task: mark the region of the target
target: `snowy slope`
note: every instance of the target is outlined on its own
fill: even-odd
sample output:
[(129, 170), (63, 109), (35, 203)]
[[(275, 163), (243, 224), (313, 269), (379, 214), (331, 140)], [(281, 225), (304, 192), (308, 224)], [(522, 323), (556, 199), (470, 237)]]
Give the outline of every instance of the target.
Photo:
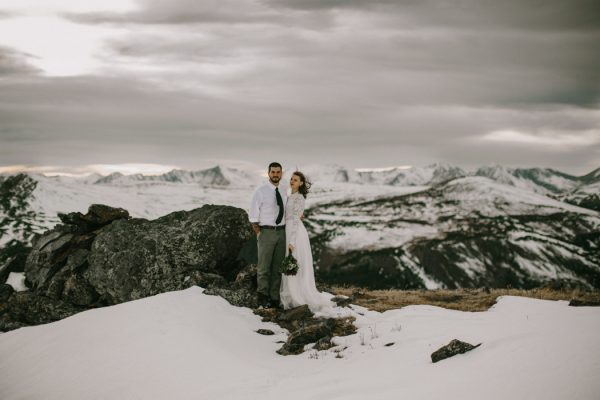
[(425, 186), (437, 184), (452, 179), (468, 175), (468, 173), (460, 168), (448, 164), (436, 163), (422, 167), (415, 167), (403, 166), (383, 168), (360, 168), (352, 170), (338, 165), (310, 165), (303, 168), (303, 171), (316, 181), (326, 182), (330, 183), (335, 182), (346, 182), (365, 185), (419, 186)]
[(486, 177), (502, 184), (509, 185), (543, 194), (553, 194), (570, 191), (576, 188), (582, 182), (580, 178), (547, 168), (510, 168), (498, 165), (491, 165), (478, 168), (473, 175)]
[[(49, 228), (57, 222), (56, 212), (85, 211), (90, 204), (98, 202), (125, 208), (135, 217), (154, 218), (176, 210), (188, 210), (208, 203), (232, 205), (247, 209), (252, 190), (266, 179), (264, 171), (250, 167), (243, 169), (218, 165), (212, 168), (196, 171), (173, 170), (161, 175), (124, 175), (118, 172), (104, 177), (97, 174), (82, 177), (29, 175), (39, 183), (33, 194), (31, 209), (37, 216), (39, 224)], [(439, 163), (423, 167), (400, 167), (352, 170), (338, 165), (310, 165), (302, 168), (313, 182), (313, 194), (309, 197), (308, 206), (328, 202), (352, 199), (364, 199), (405, 194), (473, 175), (487, 177), (500, 184), (518, 188), (517, 193), (527, 191), (546, 195), (557, 191), (577, 193), (578, 198), (597, 191), (599, 182), (593, 172), (579, 179), (550, 169), (514, 169), (497, 166), (481, 167), (475, 172), (468, 172), (454, 166)], [(287, 170), (284, 181), (288, 181), (291, 170)], [(505, 190), (507, 196), (511, 196), (510, 190)]]
[[(110, 307), (87, 311), (51, 324), (23, 328), (0, 335), (0, 398), (7, 400), (36, 398), (51, 399), (274, 399), (437, 399), (498, 399), (593, 400), (600, 392), (600, 364), (597, 356), (600, 352), (600, 308), (569, 308), (566, 303), (505, 296), (489, 311), (476, 313), (452, 311), (430, 306), (415, 306), (379, 313), (355, 307), (359, 333), (335, 339), (339, 347), (319, 352), (312, 350), (301, 355), (284, 357), (275, 353), (287, 333), (274, 324), (264, 323), (248, 309), (232, 307), (222, 298), (204, 295), (201, 288), (193, 287), (183, 291), (167, 293)], [(471, 352), (432, 364), (429, 354), (455, 338), (483, 345)], [(273, 329), (277, 335), (262, 336), (254, 332), (260, 328)]]
[[(132, 175), (116, 177), (106, 180), (115, 174), (97, 180), (86, 178), (76, 178), (60, 176), (29, 175), (38, 182), (30, 203), (30, 208), (37, 216), (39, 224), (47, 230), (59, 222), (57, 212), (85, 212), (91, 203), (99, 203), (124, 208), (134, 217), (153, 219), (177, 210), (189, 210), (200, 207), (205, 204), (231, 205), (248, 210), (251, 196), (255, 188), (267, 179), (258, 172), (241, 171), (230, 168), (216, 167), (221, 171), (226, 184), (214, 184), (214, 176), (208, 182), (198, 178), (202, 171), (195, 172), (196, 180), (191, 179), (185, 172), (177, 181), (170, 181), (164, 177), (173, 172), (146, 180)], [(319, 203), (351, 199), (355, 199), (404, 194), (422, 190), (422, 187), (407, 187), (377, 186), (335, 182), (325, 178), (315, 182), (308, 206)]]
[(468, 171), (452, 165), (443, 163), (435, 163), (422, 167), (413, 167), (363, 168), (353, 170), (337, 165), (315, 165), (304, 168), (310, 175), (320, 181), (327, 180), (331, 182), (346, 182), (371, 185), (415, 186), (433, 186), (445, 183), (450, 180), (470, 176), (480, 176), (488, 178), (502, 184), (546, 195), (570, 192), (584, 185), (598, 182), (599, 169), (581, 177), (577, 177), (548, 168), (513, 168), (496, 165), (483, 166), (473, 171)]
[(517, 214), (543, 214), (561, 211), (568, 211), (593, 215), (598, 215), (596, 212), (561, 202), (520, 187), (511, 187), (483, 177), (467, 177), (451, 181), (440, 190), (445, 191), (447, 199), (460, 202), (460, 211), (466, 213), (477, 211), (481, 214), (491, 216)]
[(376, 288), (410, 288), (503, 287), (509, 286), (524, 288), (539, 286), (554, 280), (562, 280), (594, 287), (600, 287), (600, 259), (598, 253), (597, 233), (600, 228), (600, 214), (596, 211), (571, 205), (528, 190), (502, 184), (482, 176), (471, 176), (453, 180), (413, 194), (362, 201), (349, 201), (318, 205), (311, 209), (306, 222), (313, 239), (318, 276), (321, 280), (333, 284), (351, 284)]
[(458, 219), (473, 216), (481, 216), (492, 217), (514, 215), (544, 215), (561, 212), (569, 212), (598, 217), (597, 212), (555, 200), (536, 193), (501, 184), (485, 177), (466, 177), (453, 180), (444, 185), (427, 190), (418, 191), (410, 195), (411, 202), (410, 206), (393, 205), (395, 199), (391, 197), (368, 201), (356, 200), (342, 203), (318, 206), (311, 212), (311, 218), (328, 223), (339, 223), (340, 226), (331, 245), (336, 248), (345, 250), (367, 248), (371, 249), (398, 246), (419, 237), (435, 237), (439, 232), (439, 227), (449, 225), (444, 221), (448, 218)]

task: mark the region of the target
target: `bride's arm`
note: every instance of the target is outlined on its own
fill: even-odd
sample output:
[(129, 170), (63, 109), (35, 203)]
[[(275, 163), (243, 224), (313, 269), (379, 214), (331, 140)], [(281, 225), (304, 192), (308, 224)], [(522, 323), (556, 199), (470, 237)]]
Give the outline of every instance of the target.
[(292, 196), (293, 205), (292, 203), (293, 209), (293, 214), (294, 218), (292, 220), (292, 226), (290, 230), (289, 229), (290, 235), (287, 239), (288, 243), (295, 247), (296, 247), (296, 242), (297, 232), (299, 227), (300, 221), (300, 217), (303, 213), (305, 204), (305, 200), (303, 196)]

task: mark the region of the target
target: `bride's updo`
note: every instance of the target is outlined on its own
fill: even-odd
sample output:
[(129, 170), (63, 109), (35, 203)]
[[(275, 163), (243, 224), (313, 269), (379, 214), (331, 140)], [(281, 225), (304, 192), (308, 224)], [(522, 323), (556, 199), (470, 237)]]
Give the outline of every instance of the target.
[(299, 187), (298, 192), (303, 195), (304, 198), (306, 198), (312, 184), (306, 177), (303, 173), (299, 171), (295, 171), (292, 175), (296, 175), (300, 180), (303, 184)]

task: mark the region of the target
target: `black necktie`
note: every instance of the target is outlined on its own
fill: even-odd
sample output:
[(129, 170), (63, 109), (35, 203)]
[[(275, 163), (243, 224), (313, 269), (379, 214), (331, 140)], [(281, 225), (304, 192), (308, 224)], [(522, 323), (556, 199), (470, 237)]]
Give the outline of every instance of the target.
[(283, 217), (284, 208), (283, 207), (283, 201), (281, 196), (279, 192), (277, 186), (275, 190), (277, 204), (279, 208), (279, 212), (276, 220), (276, 224), (279, 224), (281, 221)]

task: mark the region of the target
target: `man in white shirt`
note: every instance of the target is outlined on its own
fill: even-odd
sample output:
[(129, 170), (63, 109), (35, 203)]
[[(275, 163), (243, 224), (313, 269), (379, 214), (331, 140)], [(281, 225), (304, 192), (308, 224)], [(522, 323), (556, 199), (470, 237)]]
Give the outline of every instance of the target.
[(257, 236), (258, 250), (257, 277), (257, 297), (259, 307), (280, 307), (280, 295), (281, 275), (279, 268), (285, 256), (286, 243), (285, 230), (285, 204), (287, 197), (286, 189), (280, 190), (280, 181), (282, 177), (282, 165), (274, 161), (268, 168), (269, 181), (257, 188), (252, 196), (249, 219)]

